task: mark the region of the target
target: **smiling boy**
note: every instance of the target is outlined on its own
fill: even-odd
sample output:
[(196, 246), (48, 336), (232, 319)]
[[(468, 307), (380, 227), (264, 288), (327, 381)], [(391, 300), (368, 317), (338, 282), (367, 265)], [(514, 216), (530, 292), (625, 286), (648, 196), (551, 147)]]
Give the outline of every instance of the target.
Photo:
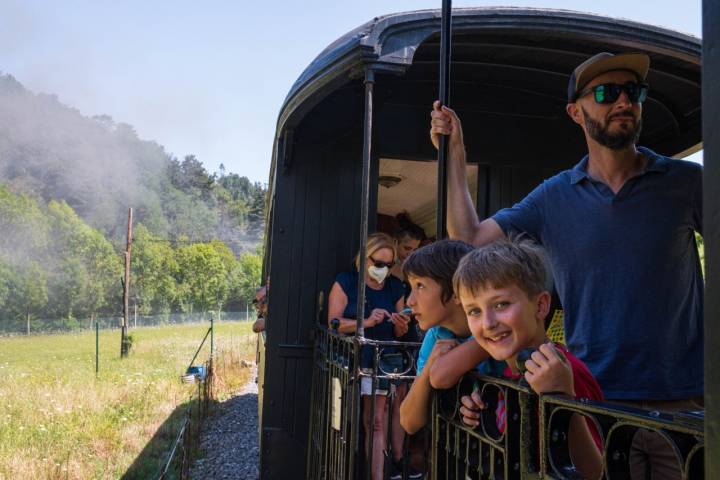
[[(561, 393), (574, 398), (603, 399), (602, 391), (587, 367), (561, 345), (548, 342), (544, 327), (544, 320), (549, 310), (551, 297), (546, 289), (548, 273), (543, 252), (538, 246), (527, 240), (500, 240), (473, 251), (462, 259), (455, 274), (454, 287), (466, 314), (470, 330), (479, 346), (496, 360), (505, 360), (509, 366), (503, 374), (508, 377), (520, 378), (516, 363), (517, 353), (526, 348), (537, 348), (525, 363), (525, 378), (535, 393)], [(599, 478), (602, 472), (602, 458), (598, 447), (599, 439), (581, 415), (572, 415), (569, 431), (570, 452), (574, 465), (584, 478), (593, 479)], [(480, 410), (486, 408), (477, 391), (462, 398), (460, 411), (466, 425), (479, 426)], [(499, 425), (502, 431), (505, 425)]]

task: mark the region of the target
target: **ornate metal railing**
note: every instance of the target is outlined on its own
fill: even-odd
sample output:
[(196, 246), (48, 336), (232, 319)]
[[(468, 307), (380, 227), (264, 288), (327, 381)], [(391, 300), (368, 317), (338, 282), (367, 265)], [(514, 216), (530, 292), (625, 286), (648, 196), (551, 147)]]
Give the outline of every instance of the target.
[[(365, 458), (361, 440), (363, 434), (360, 407), (360, 380), (365, 377), (372, 379), (371, 395), (375, 395), (381, 379), (412, 381), (419, 344), (407, 342), (387, 342), (363, 339), (336, 333), (321, 327), (316, 335), (313, 374), (307, 468), (306, 478), (316, 480), (357, 479), (366, 477)], [(395, 372), (383, 371), (380, 360), (384, 350), (391, 348), (403, 356), (402, 368)], [(369, 370), (361, 371), (358, 366), (362, 346), (372, 349), (373, 367)], [(372, 439), (370, 439), (370, 451), (372, 451)], [(392, 402), (388, 409), (392, 413)]]
[[(704, 437), (703, 428), (703, 411), (683, 412), (672, 414), (655, 411), (648, 411), (605, 402), (578, 401), (559, 395), (536, 395), (527, 387), (514, 381), (468, 373), (454, 389), (436, 392), (433, 409), (432, 478), (436, 480), (450, 479), (577, 479), (582, 477), (573, 465), (568, 444), (570, 419), (573, 414), (579, 414), (589, 419), (595, 426), (603, 445), (603, 479), (634, 479), (630, 469), (643, 459), (635, 460), (633, 442), (637, 435), (648, 432), (660, 442), (663, 450), (674, 459), (678, 478), (690, 480), (703, 478)], [(458, 403), (460, 396), (470, 394), (473, 389), (478, 389), (487, 407), (482, 411), (480, 426), (473, 428), (463, 424), (459, 414)], [(496, 420), (496, 407), (500, 392), (504, 396), (506, 423), (505, 431), (500, 433)]]
[[(679, 480), (703, 479), (704, 444), (703, 411), (671, 413), (643, 410), (607, 402), (578, 401), (559, 395), (537, 395), (528, 387), (516, 381), (467, 373), (455, 388), (436, 392), (432, 412), (432, 442), (429, 454), (431, 469), (428, 477), (434, 480), (557, 479), (582, 479), (572, 462), (568, 443), (570, 418), (573, 414), (584, 415), (594, 425), (602, 444), (603, 479), (636, 479), (632, 474), (635, 435), (649, 432), (662, 442), (676, 464)], [(307, 470), (306, 478), (314, 480), (356, 479), (367, 478), (366, 460), (361, 440), (363, 434), (360, 407), (360, 379), (367, 376), (373, 380), (373, 395), (380, 379), (411, 380), (418, 344), (374, 341), (339, 334), (319, 328), (315, 344)], [(477, 388), (487, 407), (482, 412), (480, 426), (473, 428), (463, 424), (459, 412), (459, 397), (470, 393)], [(401, 351), (406, 359), (400, 372), (385, 372), (378, 366), (381, 353), (389, 346)], [(366, 373), (357, 368), (363, 344), (373, 349), (374, 368)], [(504, 402), (506, 422), (502, 433), (496, 421), (496, 408), (500, 392)]]

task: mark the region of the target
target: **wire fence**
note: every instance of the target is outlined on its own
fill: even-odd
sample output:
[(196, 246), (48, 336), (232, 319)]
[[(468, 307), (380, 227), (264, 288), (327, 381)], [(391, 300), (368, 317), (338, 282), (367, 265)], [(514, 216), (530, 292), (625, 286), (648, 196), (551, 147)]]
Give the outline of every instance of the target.
[[(187, 403), (184, 421), (170, 450), (164, 466), (159, 473), (158, 480), (173, 478), (185, 479), (189, 478), (189, 469), (192, 461), (199, 449), (202, 426), (209, 414), (211, 405), (215, 399), (214, 380), (215, 376), (214, 369), (214, 359), (212, 342), (214, 326), (212, 323), (210, 328), (200, 344), (187, 369), (182, 377), (182, 382), (197, 383), (197, 390), (191, 393)], [(209, 359), (200, 365), (195, 365), (195, 361), (209, 335), (211, 339), (211, 347)]]
[[(212, 320), (220, 322), (231, 321), (256, 321), (256, 313), (252, 310), (246, 311), (213, 311), (186, 313), (172, 313), (148, 316), (144, 315), (129, 315), (129, 330), (137, 328), (198, 323), (203, 323)], [(29, 331), (30, 334), (40, 334), (78, 332), (95, 329), (95, 321), (101, 330), (121, 329), (122, 323), (122, 316), (107, 316), (101, 317), (78, 319), (32, 319)], [(4, 319), (0, 319), (0, 336), (15, 336), (28, 334), (27, 325), (23, 325)]]

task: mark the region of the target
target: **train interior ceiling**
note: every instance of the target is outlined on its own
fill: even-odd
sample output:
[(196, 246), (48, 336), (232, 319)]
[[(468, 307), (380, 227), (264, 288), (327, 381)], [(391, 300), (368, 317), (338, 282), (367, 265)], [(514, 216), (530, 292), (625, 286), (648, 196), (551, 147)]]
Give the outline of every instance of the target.
[[(377, 205), (377, 212), (379, 216), (395, 217), (399, 214), (405, 212), (413, 222), (422, 228), (428, 238), (435, 237), (437, 205), (436, 201), (437, 191), (437, 162), (431, 161), (408, 160), (385, 158), (380, 158), (379, 165)], [(477, 196), (478, 165), (467, 165), (468, 186), (475, 205)], [(380, 230), (380, 219), (377, 226)]]

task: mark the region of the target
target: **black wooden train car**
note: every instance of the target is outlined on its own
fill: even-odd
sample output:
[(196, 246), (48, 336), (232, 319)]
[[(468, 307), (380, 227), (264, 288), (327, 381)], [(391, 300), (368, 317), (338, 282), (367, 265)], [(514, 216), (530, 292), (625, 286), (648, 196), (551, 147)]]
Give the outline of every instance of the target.
[[(268, 480), (306, 477), (314, 341), (318, 324), (325, 322), (318, 299), (328, 292), (337, 272), (349, 269), (364, 229), (375, 230), (378, 214), (394, 215), (404, 210), (432, 236), (435, 230), (437, 173), (436, 152), (428, 140), (430, 104), (437, 98), (440, 11), (418, 11), (377, 17), (335, 41), (310, 64), (290, 90), (279, 115), (271, 169), (270, 204), (264, 274), (269, 286), (269, 305), (261, 382), (261, 477)], [(481, 218), (520, 199), (545, 178), (576, 163), (586, 151), (583, 136), (565, 113), (567, 82), (574, 67), (597, 52), (645, 51), (651, 58), (650, 95), (645, 105), (642, 144), (668, 156), (684, 156), (701, 148), (701, 44), (697, 38), (658, 27), (628, 21), (568, 11), (518, 8), (466, 8), (453, 11), (451, 104), (463, 120), (468, 156), (469, 185)], [(363, 196), (363, 166), (368, 174), (367, 198)]]

